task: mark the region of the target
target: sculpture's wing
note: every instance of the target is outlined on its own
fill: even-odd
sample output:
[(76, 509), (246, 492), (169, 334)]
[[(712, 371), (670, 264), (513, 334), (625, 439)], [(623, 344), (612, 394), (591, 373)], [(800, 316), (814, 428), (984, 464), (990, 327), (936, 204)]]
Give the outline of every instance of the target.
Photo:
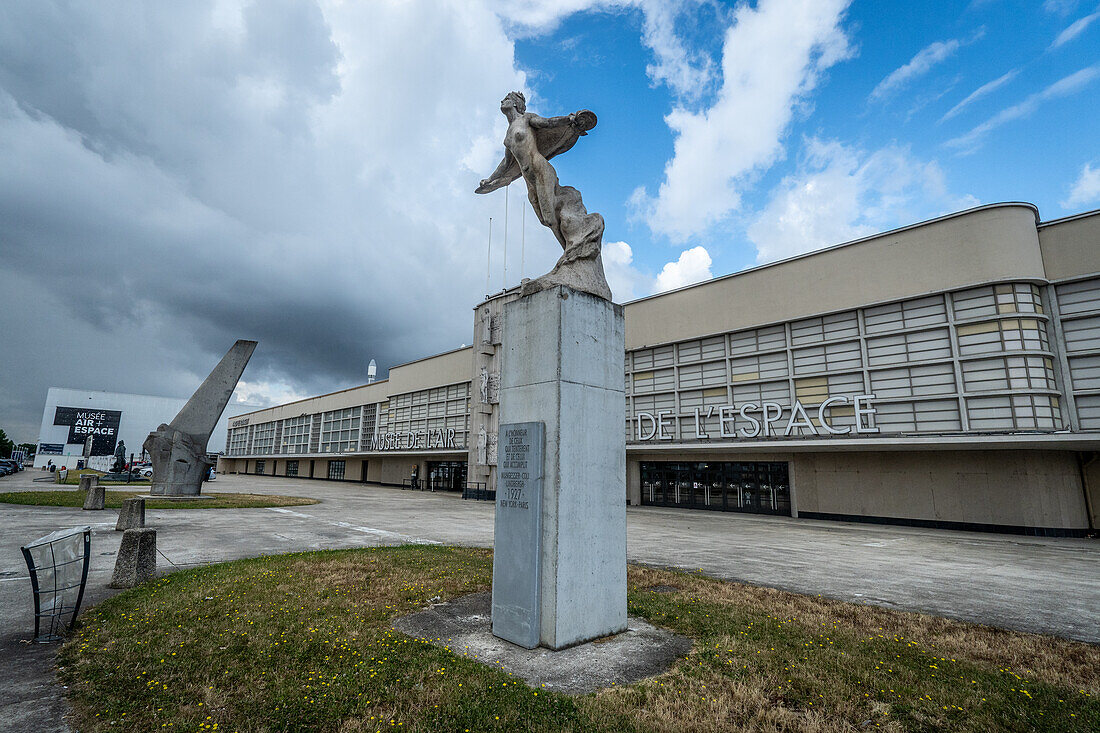
[(536, 135), (537, 147), (544, 157), (548, 160), (555, 156), (565, 152), (572, 148), (580, 137), (587, 134), (588, 130), (596, 126), (597, 120), (596, 115), (589, 110), (581, 110), (574, 115), (574, 125), (536, 129)]
[[(580, 110), (575, 115), (574, 125), (564, 125), (559, 127), (541, 128), (535, 130), (536, 144), (539, 151), (547, 160), (572, 148), (580, 136), (586, 135), (588, 131), (597, 125), (597, 116), (589, 110)], [(521, 176), (518, 164), (507, 150), (504, 158), (492, 177), (476, 189), (476, 193), (487, 193), (507, 185), (516, 180)]]

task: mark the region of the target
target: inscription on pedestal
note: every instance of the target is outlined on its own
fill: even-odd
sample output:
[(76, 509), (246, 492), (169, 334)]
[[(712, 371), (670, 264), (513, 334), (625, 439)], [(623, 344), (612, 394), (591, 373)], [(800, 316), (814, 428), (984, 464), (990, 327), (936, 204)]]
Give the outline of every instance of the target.
[(492, 626), (494, 635), (526, 648), (538, 646), (540, 633), (540, 590), (541, 503), (544, 468), (544, 422), (501, 424), (498, 443), (498, 473), (496, 498), (493, 583)]

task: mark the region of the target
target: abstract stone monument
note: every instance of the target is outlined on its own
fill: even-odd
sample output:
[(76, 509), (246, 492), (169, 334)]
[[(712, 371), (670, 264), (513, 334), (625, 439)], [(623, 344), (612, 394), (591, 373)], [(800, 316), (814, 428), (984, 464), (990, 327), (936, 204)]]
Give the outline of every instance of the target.
[(238, 340), (189, 400), (169, 425), (161, 424), (157, 430), (149, 434), (143, 445), (150, 456), (153, 467), (150, 494), (172, 496), (198, 496), (211, 463), (206, 458), (208, 440), (228, 402), (256, 346), (256, 341)]
[[(599, 213), (588, 214), (576, 189), (560, 185), (548, 158), (568, 150), (597, 123), (595, 115), (586, 109), (564, 117), (544, 118), (526, 112), (523, 95), (512, 91), (500, 105), (509, 122), (503, 162), (476, 191), (485, 194), (522, 176), (539, 221), (552, 230), (565, 252), (551, 272), (523, 284), (519, 299), (504, 304), (499, 392), (499, 430), (497, 463), (492, 626), (494, 635), (526, 648), (542, 646), (557, 650), (621, 632), (627, 628), (626, 581), (624, 325), (622, 308), (612, 303), (600, 256), (604, 223)], [(479, 434), (479, 461), (484, 445)]]

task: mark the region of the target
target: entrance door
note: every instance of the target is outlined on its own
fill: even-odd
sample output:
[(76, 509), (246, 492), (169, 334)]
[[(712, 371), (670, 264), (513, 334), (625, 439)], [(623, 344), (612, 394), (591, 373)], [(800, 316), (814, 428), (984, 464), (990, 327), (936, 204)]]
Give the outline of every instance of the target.
[(460, 492), (464, 490), (467, 480), (467, 463), (462, 461), (427, 462), (428, 478), (431, 491), (455, 491)]
[(368, 480), (368, 460), (363, 460), (361, 464), (361, 477), (360, 481), (365, 484)]
[(784, 462), (716, 462), (696, 463), (664, 462), (643, 462), (640, 467), (642, 496), (642, 504), (647, 505), (785, 515), (789, 517), (791, 510), (788, 464)]

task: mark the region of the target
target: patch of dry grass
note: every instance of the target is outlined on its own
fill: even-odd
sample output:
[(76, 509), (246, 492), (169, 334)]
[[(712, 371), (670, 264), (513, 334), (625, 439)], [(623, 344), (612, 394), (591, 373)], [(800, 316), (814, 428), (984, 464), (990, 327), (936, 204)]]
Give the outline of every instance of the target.
[[(279, 507), (318, 504), (319, 500), (303, 497), (239, 493), (218, 493), (210, 492), (201, 500), (190, 501), (150, 498), (146, 500), (146, 509), (210, 509)], [(85, 493), (79, 490), (55, 490), (51, 491), (20, 491), (0, 493), (0, 503), (27, 505), (68, 507), (79, 508), (83, 506)], [(125, 499), (148, 494), (148, 490), (128, 491), (105, 490), (105, 508), (119, 509)]]
[(492, 556), (485, 550), (408, 546), (261, 558), (177, 573), (109, 600), (85, 615), (78, 637), (66, 644), (60, 657), (63, 679), (71, 688), (75, 727), (85, 731), (161, 729), (265, 731), (300, 730), (352, 733), (390, 729), (421, 731), (812, 731), (1094, 731), (1100, 728), (1100, 647), (725, 582), (691, 574), (648, 568), (630, 568), (629, 612), (693, 638), (693, 651), (665, 674), (628, 686), (577, 698), (533, 689), (506, 673), (391, 630), (392, 619), (432, 603), (489, 588)]

